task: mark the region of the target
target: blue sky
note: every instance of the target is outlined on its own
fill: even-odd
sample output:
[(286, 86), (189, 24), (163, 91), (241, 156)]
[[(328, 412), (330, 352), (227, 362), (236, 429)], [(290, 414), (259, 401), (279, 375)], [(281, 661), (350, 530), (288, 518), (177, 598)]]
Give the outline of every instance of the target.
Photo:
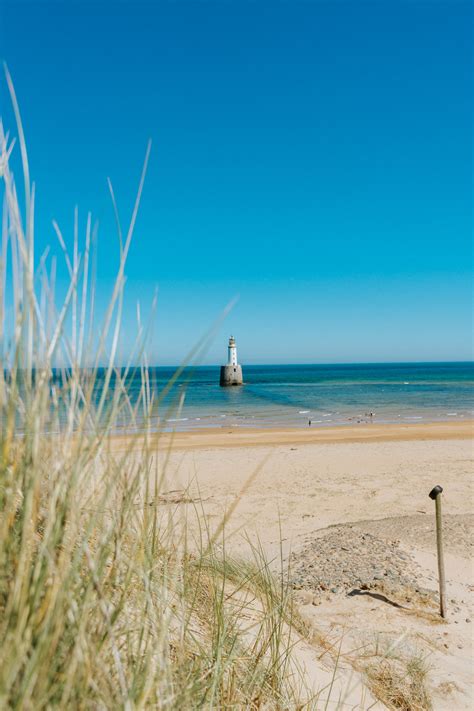
[[(245, 2), (31, 2), (3, 0), (0, 7), (0, 53), (13, 75), (27, 136), (32, 174), (37, 184), (37, 249), (55, 241), (50, 220), (57, 219), (71, 244), (74, 206), (79, 205), (81, 226), (89, 209), (99, 221), (98, 267), (98, 302), (105, 303), (117, 264), (118, 246), (106, 177), (112, 180), (124, 223), (129, 219), (148, 138), (153, 140), (151, 160), (127, 270), (128, 305), (125, 313), (124, 358), (131, 343), (136, 299), (146, 308), (158, 283), (159, 300), (150, 359), (159, 364), (176, 364), (237, 293), (241, 296), (204, 360), (215, 364), (225, 359), (227, 334), (235, 333), (242, 361), (251, 363), (428, 360), (463, 360), (472, 358), (472, 9), (469, 2), (433, 0)], [(0, 93), (3, 121), (13, 124), (4, 81)]]

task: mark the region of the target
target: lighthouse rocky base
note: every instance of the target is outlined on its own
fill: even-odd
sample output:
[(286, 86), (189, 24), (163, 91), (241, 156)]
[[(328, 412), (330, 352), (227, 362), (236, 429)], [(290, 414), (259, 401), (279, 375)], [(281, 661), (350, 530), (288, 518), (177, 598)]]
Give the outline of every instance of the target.
[(230, 364), (221, 366), (220, 371), (220, 386), (224, 387), (231, 386), (239, 386), (243, 384), (242, 368), (239, 364), (231, 365)]

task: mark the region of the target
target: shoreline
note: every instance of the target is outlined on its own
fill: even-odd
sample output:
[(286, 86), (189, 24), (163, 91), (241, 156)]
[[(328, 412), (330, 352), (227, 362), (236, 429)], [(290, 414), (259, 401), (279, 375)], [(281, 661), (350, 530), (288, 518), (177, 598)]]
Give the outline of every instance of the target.
[[(461, 422), (438, 422), (428, 423), (340, 425), (321, 428), (268, 428), (262, 429), (238, 427), (205, 428), (188, 431), (163, 432), (151, 435), (151, 439), (177, 450), (279, 445), (284, 444), (332, 444), (406, 441), (474, 439), (474, 419)], [(117, 434), (112, 436), (112, 440), (118, 444), (127, 441), (132, 437), (142, 437), (141, 433), (134, 434)]]

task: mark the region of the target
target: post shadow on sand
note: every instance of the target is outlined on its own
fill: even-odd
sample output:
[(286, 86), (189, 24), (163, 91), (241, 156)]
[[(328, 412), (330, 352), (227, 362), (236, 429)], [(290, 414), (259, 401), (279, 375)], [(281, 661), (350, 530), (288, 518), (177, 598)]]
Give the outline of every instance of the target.
[(363, 590), (359, 588), (356, 588), (347, 594), (348, 597), (361, 596), (367, 596), (373, 599), (381, 601), (392, 606), (396, 608), (405, 609), (409, 609), (404, 606), (390, 599), (383, 594), (379, 593), (372, 592), (368, 590)]

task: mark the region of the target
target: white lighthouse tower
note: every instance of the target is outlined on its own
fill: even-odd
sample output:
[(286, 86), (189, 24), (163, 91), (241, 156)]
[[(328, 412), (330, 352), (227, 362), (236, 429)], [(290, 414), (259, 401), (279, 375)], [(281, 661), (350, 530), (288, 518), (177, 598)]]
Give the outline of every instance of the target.
[(226, 365), (221, 366), (220, 373), (220, 385), (224, 387), (229, 386), (237, 386), (243, 384), (243, 380), (242, 369), (237, 360), (237, 351), (235, 338), (230, 335), (228, 347), (228, 360)]
[(228, 348), (228, 363), (226, 364), (233, 366), (237, 365), (237, 350), (234, 337), (230, 336)]

